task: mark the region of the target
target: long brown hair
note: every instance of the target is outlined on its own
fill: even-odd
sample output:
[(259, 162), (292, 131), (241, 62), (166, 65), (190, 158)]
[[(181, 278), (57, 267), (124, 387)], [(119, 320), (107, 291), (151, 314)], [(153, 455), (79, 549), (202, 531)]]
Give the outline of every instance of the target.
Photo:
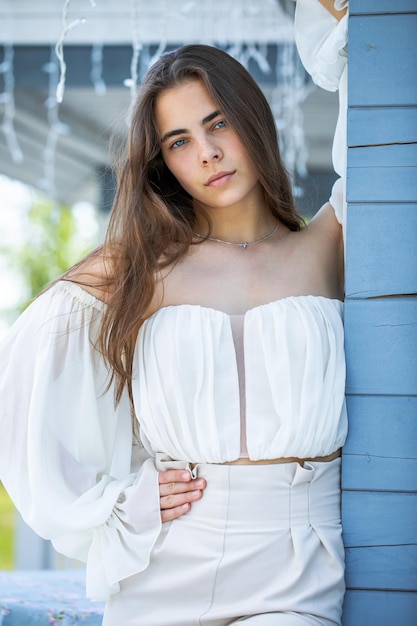
[(239, 136), (253, 162), (257, 166), (260, 183), (264, 191), (266, 202), (272, 213), (292, 231), (300, 230), (302, 222), (294, 207), (290, 184), (280, 158), (275, 122), (269, 106), (261, 90), (243, 66), (226, 53), (213, 47), (204, 45), (188, 45), (165, 54), (150, 68), (144, 80), (135, 106), (132, 112), (127, 154), (119, 167), (118, 186), (103, 250), (111, 251), (110, 291), (99, 338), (99, 346), (109, 365), (112, 378), (116, 383), (116, 400), (119, 400), (126, 385), (131, 394), (132, 360), (138, 329), (146, 316), (153, 298), (159, 270), (176, 262), (185, 254), (192, 242), (195, 217), (192, 197), (182, 188), (163, 162), (154, 114), (156, 99), (163, 91), (190, 80), (201, 80), (228, 121)]

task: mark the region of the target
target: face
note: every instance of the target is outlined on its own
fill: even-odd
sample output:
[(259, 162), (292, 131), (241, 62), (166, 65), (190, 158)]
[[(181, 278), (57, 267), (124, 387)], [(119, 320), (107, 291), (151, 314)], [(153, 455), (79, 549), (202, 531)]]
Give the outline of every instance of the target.
[(240, 139), (228, 122), (202, 82), (198, 80), (191, 80), (162, 92), (157, 99), (155, 109), (156, 126), (161, 140), (162, 155), (167, 166), (181, 185), (193, 198), (196, 206), (200, 205), (207, 210), (220, 207), (237, 206), (253, 203), (257, 206), (262, 202), (263, 196), (256, 169)]

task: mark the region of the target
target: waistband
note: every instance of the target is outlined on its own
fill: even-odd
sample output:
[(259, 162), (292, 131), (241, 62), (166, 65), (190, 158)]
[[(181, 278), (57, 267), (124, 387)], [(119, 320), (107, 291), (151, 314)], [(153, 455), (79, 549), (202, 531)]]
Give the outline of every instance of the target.
[(159, 458), (156, 465), (159, 471), (166, 469), (188, 469), (194, 477), (204, 477), (208, 483), (201, 500), (193, 504), (187, 516), (193, 517), (200, 516), (205, 519), (221, 520), (225, 517), (240, 524), (257, 524), (265, 528), (270, 526), (288, 528), (300, 524), (340, 523), (340, 479), (341, 457), (328, 462), (306, 461), (303, 466), (296, 462), (279, 464), (253, 465), (233, 465), (198, 463), (192, 468), (187, 462)]

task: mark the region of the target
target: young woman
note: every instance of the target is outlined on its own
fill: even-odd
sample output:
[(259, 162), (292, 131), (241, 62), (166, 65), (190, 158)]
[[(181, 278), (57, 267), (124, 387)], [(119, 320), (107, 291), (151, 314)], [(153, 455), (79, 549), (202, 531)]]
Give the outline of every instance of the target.
[(344, 560), (340, 519), (340, 449), (346, 438), (342, 310), (343, 288), (343, 249), (341, 228), (331, 204), (326, 204), (305, 228), (294, 208), (289, 183), (280, 160), (274, 120), (264, 96), (245, 69), (223, 51), (194, 44), (164, 55), (148, 72), (133, 115), (127, 155), (120, 167), (118, 189), (105, 244), (38, 297), (11, 329), (1, 352), (0, 476), (28, 524), (66, 555), (87, 561), (87, 594), (107, 601), (103, 626), (223, 626), (236, 623), (292, 626), (341, 624)]

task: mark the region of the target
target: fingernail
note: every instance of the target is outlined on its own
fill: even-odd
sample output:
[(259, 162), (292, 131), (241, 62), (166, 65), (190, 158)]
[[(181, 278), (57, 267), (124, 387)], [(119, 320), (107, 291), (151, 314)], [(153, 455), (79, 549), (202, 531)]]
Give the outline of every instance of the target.
[(189, 479), (190, 477), (190, 472), (187, 471), (182, 474), (182, 479), (185, 480)]
[(188, 509), (190, 505), (187, 503), (180, 506), (181, 510), (188, 510)]
[(200, 495), (201, 492), (198, 490), (194, 490), (196, 491), (193, 491), (189, 494), (193, 497), (198, 497), (196, 496)]
[(195, 485), (200, 488), (204, 486), (204, 481), (201, 479), (200, 479), (195, 482)]

